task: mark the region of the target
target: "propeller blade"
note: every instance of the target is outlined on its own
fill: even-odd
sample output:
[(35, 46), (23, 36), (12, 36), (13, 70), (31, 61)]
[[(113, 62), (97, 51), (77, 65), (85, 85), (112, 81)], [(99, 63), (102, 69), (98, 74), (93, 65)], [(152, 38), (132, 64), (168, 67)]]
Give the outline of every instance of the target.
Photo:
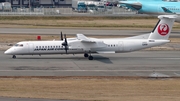
[(64, 46), (68, 46), (67, 39), (66, 38), (66, 34), (64, 34), (64, 39), (65, 39), (63, 43), (61, 44)]
[(61, 40), (63, 40), (63, 35), (61, 30)]
[(66, 35), (65, 33), (64, 35), (66, 46), (68, 46)]
[(64, 39), (65, 39), (63, 43), (61, 44), (65, 47), (65, 51), (67, 55), (68, 45), (66, 35), (65, 33), (64, 35)]

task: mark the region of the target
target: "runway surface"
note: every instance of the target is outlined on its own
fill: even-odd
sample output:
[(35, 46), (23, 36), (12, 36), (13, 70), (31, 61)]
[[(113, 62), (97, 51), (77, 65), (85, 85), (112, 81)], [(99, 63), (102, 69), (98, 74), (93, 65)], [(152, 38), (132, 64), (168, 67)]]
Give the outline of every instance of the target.
[[(74, 56), (70, 54), (68, 55), (53, 55), (31, 56), (17, 56), (17, 59), (12, 59), (11, 56), (5, 55), (2, 53), (5, 51), (0, 51), (0, 76), (137, 76), (160, 77), (180, 77), (180, 51), (139, 51), (130, 53), (110, 54), (93, 54), (95, 60), (91, 61), (83, 57), (83, 54), (79, 54)], [(41, 34), (39, 35), (46, 34), (48, 35), (52, 34), (56, 35), (60, 33), (60, 31), (69, 35), (74, 35), (78, 33), (82, 33), (86, 35), (119, 35), (130, 36), (143, 34), (148, 33), (152, 30), (102, 30), (80, 29), (35, 29), (13, 28), (0, 28), (0, 34), (5, 33), (10, 34), (8, 33), (15, 34)], [(17, 98), (12, 98), (0, 97), (0, 100), (5, 101), (63, 101), (70, 101), (68, 100), (63, 100), (41, 99)], [(180, 37), (180, 31), (173, 31), (170, 37)]]
[(60, 100), (46, 99), (41, 99), (27, 98), (12, 98), (8, 97), (10, 98), (6, 97), (0, 97), (0, 100), (3, 101), (78, 101), (76, 100)]
[(83, 54), (79, 54), (74, 56), (70, 54), (68, 55), (53, 55), (31, 56), (28, 55), (24, 56), (17, 56), (17, 58), (12, 60), (11, 56), (3, 54), (3, 51), (0, 51), (0, 76), (139, 76), (158, 77), (165, 77), (180, 76), (180, 52), (178, 51), (139, 51), (130, 53), (108, 54), (93, 54), (94, 58), (93, 62), (89, 60), (88, 59), (83, 57)]
[[(139, 35), (148, 33), (152, 31), (151, 29), (149, 30), (150, 29), (138, 30), (121, 30), (121, 29), (119, 30), (115, 29), (117, 30), (113, 30), (107, 29), (109, 30), (101, 29), (86, 29), (84, 28), (80, 29), (82, 28), (76, 29), (67, 29), (63, 28), (57, 29), (50, 28), (40, 29), (36, 29), (20, 28), (0, 28), (0, 34), (5, 33), (10, 34), (8, 33), (13, 34), (34, 34), (38, 35), (45, 34), (52, 35), (56, 35), (60, 34), (61, 30), (64, 34), (70, 35), (74, 35), (78, 33), (81, 33), (87, 35), (121, 35), (128, 36)], [(173, 30), (170, 36), (171, 37), (180, 37), (180, 30)]]
[[(180, 60), (180, 51), (141, 51), (129, 53), (115, 54), (93, 54), (95, 60), (91, 61), (85, 58), (80, 54), (74, 56), (70, 54), (71, 55), (53, 55), (31, 56), (17, 56), (17, 59), (12, 59), (11, 56), (4, 55), (2, 50), (0, 53), (0, 76), (149, 76), (154, 77), (159, 76), (163, 77), (180, 76), (180, 67), (179, 69), (180, 64), (179, 60)], [(24, 34), (58, 34), (62, 31), (67, 34), (74, 35), (78, 33), (83, 33), (86, 35), (125, 35), (127, 36), (138, 35), (150, 32), (152, 30), (105, 30), (101, 29), (97, 30), (85, 29), (37, 29), (15, 28), (0, 28), (0, 33)], [(176, 30), (169, 36), (174, 37), (180, 37), (180, 31)]]

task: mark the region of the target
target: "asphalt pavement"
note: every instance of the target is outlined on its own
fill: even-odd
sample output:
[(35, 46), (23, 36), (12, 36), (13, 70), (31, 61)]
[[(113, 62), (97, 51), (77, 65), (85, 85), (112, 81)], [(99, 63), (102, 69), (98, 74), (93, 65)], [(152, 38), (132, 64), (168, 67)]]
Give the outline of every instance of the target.
[(91, 61), (86, 58), (83, 57), (83, 54), (79, 54), (71, 55), (73, 54), (65, 55), (45, 55), (37, 56), (39, 55), (30, 56), (32, 55), (18, 56), (18, 54), (16, 59), (11, 59), (12, 56), (6, 55), (3, 54), (3, 51), (0, 51), (0, 76), (147, 76), (149, 77), (157, 75), (161, 76), (168, 77), (180, 76), (180, 67), (179, 69), (180, 63), (180, 55), (179, 51), (140, 51), (129, 53), (106, 54), (91, 54), (94, 56), (94, 60)]

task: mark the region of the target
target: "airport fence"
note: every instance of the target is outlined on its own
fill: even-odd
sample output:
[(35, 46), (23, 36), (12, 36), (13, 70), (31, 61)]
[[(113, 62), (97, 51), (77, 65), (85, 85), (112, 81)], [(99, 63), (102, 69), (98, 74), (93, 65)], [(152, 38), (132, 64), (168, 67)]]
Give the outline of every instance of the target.
[(131, 11), (121, 8), (115, 7), (109, 8), (103, 11), (91, 10), (87, 10), (87, 12), (76, 12), (71, 9), (73, 8), (65, 8), (61, 7), (63, 8), (32, 8), (34, 9), (30, 8), (21, 8), (13, 9), (9, 11), (1, 11), (0, 14), (1, 16), (6, 15), (22, 15), (29, 16), (31, 15), (44, 16), (42, 15), (47, 16), (56, 16), (71, 15), (69, 16), (74, 15), (114, 15), (129, 14), (136, 14), (136, 12), (135, 11)]

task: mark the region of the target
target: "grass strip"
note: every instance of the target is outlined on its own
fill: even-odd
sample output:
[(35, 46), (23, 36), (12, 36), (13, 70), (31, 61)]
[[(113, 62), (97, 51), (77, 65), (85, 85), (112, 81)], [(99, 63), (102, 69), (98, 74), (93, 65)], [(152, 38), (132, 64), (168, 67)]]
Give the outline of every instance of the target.
[(77, 100), (100, 101), (121, 101), (119, 100), (128, 101), (176, 101), (180, 100), (179, 93), (180, 95), (180, 82), (179, 78), (169, 78), (171, 79), (165, 78), (159, 79), (147, 78), (143, 78), (135, 77), (131, 78), (125, 77), (46, 77), (39, 78), (37, 77), (9, 77), (7, 78), (0, 78), (0, 96), (12, 97), (16, 97), (39, 98), (60, 99), (73, 100)]

